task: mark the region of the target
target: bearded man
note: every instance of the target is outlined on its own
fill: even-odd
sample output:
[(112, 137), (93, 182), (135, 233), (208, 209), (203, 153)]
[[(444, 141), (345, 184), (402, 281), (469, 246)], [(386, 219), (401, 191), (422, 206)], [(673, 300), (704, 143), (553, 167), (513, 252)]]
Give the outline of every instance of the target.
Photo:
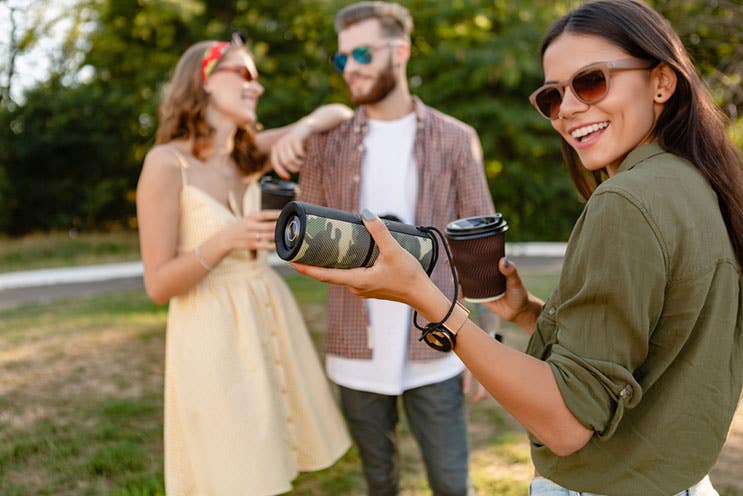
[[(336, 16), (335, 24), (339, 48), (332, 62), (347, 84), (352, 102), (357, 106), (354, 117), (325, 133), (315, 134), (308, 139), (300, 177), (301, 200), (347, 211), (371, 210), (381, 216), (416, 225), (434, 226), (443, 231), (447, 223), (459, 218), (493, 213), (493, 205), (484, 174), (480, 141), (473, 128), (422, 103), (420, 99), (410, 94), (406, 76), (413, 22), (407, 9), (397, 4), (384, 2), (359, 2), (343, 8)], [(433, 495), (472, 495), (468, 474), (468, 446), (464, 404), (463, 365), (455, 354), (437, 352), (418, 340), (421, 333), (412, 326), (411, 309), (400, 303), (377, 300), (365, 300), (338, 286), (329, 286), (327, 300), (326, 370), (331, 380), (339, 386), (340, 404), (361, 457), (364, 474), (370, 495), (394, 495), (399, 493), (399, 463), (396, 442), (398, 403), (401, 399), (410, 429), (421, 450)], [(446, 294), (452, 295), (454, 287), (445, 257), (440, 257), (431, 277)]]

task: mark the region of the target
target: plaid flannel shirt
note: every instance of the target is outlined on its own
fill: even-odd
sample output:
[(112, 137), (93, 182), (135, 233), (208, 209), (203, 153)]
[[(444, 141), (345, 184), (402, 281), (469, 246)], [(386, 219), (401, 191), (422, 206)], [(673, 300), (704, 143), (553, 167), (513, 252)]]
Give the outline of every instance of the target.
[[(475, 129), (424, 104), (416, 97), (412, 97), (417, 121), (414, 154), (418, 177), (418, 191), (415, 214), (416, 225), (434, 226), (443, 232), (447, 223), (458, 218), (494, 213), (493, 204), (484, 173), (481, 145)], [(354, 117), (327, 132), (313, 135), (307, 140), (305, 157), (300, 176), (300, 200), (356, 213), (359, 208), (361, 171), (368, 120), (365, 110), (362, 105), (356, 111)], [(368, 347), (368, 318), (363, 298), (353, 295), (346, 288), (333, 285), (328, 287), (326, 352), (346, 358), (371, 359), (373, 350)], [(418, 341), (420, 334), (411, 321), (409, 336), (409, 360), (425, 360), (441, 357), (441, 353)], [(443, 249), (431, 278), (444, 293), (451, 296), (453, 292), (453, 283)], [(419, 323), (426, 324), (425, 320), (419, 317)]]

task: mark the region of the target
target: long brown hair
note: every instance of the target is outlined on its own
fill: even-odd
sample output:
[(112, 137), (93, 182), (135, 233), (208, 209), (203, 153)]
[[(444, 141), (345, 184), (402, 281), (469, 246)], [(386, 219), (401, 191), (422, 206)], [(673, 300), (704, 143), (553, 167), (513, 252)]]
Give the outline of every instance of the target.
[[(577, 8), (555, 22), (545, 36), (541, 49), (542, 56), (551, 43), (563, 32), (567, 32), (602, 37), (637, 58), (667, 64), (677, 75), (676, 91), (667, 102), (657, 121), (653, 134), (663, 149), (688, 160), (702, 173), (717, 194), (719, 206), (738, 261), (743, 266), (743, 163), (739, 152), (725, 130), (726, 117), (714, 103), (706, 86), (699, 76), (680, 39), (667, 20), (651, 8), (635, 0), (597, 0)], [(597, 186), (607, 177), (605, 171), (588, 172), (583, 165), (574, 149), (562, 138), (562, 151), (575, 187), (584, 199), (588, 199)]]
[[(159, 123), (156, 134), (156, 144), (165, 143), (175, 139), (192, 139), (192, 154), (202, 160), (206, 151), (210, 148), (214, 130), (206, 121), (205, 117), (209, 94), (204, 90), (201, 80), (201, 61), (206, 50), (213, 45), (216, 41), (202, 41), (191, 46), (181, 57), (175, 68), (171, 79), (166, 88), (159, 110)], [(250, 174), (262, 169), (264, 158), (260, 156), (255, 145), (255, 135), (257, 124), (252, 126), (238, 128), (234, 140), (233, 158), (241, 171), (245, 174)], [(229, 50), (244, 50), (250, 55), (245, 46), (234, 46)]]

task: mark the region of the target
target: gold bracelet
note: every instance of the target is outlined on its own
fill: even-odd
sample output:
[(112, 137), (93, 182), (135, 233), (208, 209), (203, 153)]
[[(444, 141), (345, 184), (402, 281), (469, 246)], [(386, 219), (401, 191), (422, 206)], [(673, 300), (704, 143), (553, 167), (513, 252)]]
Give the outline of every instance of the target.
[(467, 321), (469, 317), (470, 310), (461, 303), (457, 301), (452, 313), (443, 324), (455, 337)]
[(201, 245), (197, 245), (194, 249), (193, 252), (201, 266), (208, 271), (212, 271), (215, 267), (212, 265), (202, 256), (200, 251)]

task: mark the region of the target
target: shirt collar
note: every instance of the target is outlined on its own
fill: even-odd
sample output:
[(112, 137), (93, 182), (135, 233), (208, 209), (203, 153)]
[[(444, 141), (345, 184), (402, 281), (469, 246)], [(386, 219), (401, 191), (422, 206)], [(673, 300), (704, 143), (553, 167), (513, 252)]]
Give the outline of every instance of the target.
[(616, 172), (617, 174), (634, 168), (638, 164), (652, 157), (666, 152), (657, 141), (649, 143), (640, 145), (634, 149), (627, 155), (618, 168)]
[[(413, 107), (413, 111), (416, 115), (417, 127), (420, 130), (424, 128), (429, 119), (428, 109), (418, 97), (414, 95), (411, 95)], [(368, 127), (368, 117), (365, 106), (361, 105), (357, 110), (353, 120), (353, 129), (354, 133), (363, 133), (365, 134)]]

